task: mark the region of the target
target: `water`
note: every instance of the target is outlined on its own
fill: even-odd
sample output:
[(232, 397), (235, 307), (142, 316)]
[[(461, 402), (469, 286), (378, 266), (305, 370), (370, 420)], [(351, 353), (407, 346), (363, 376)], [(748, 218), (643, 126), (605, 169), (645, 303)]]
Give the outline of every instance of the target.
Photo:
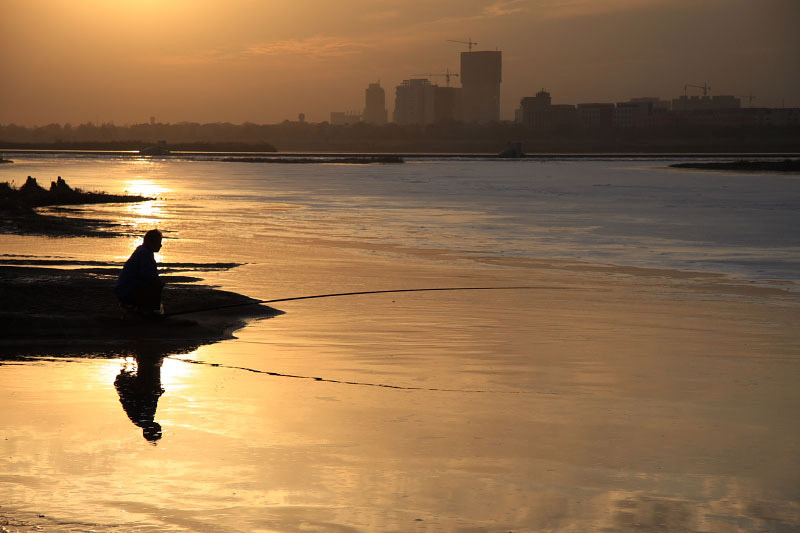
[[(351, 165), (275, 165), (123, 158), (84, 159), (43, 156), (2, 169), (2, 179), (22, 183), (27, 174), (37, 175), (45, 183), (61, 174), (72, 184), (87, 189), (157, 195), (162, 201), (127, 207), (112, 206), (99, 209), (100, 215), (116, 221), (122, 214), (133, 231), (157, 223), (183, 242), (223, 241), (228, 247), (243, 239), (306, 238), (337, 242), (446, 250), (505, 257), (544, 257), (637, 266), (720, 272), (753, 279), (798, 279), (800, 245), (796, 236), (800, 227), (800, 180), (793, 175), (690, 171), (666, 168), (671, 160), (503, 161), (414, 160), (402, 165), (367, 166)], [(195, 246), (182, 247), (169, 256), (203, 253)], [(257, 261), (249, 247), (237, 260)], [(127, 255), (124, 249), (115, 254), (115, 260)], [(86, 214), (96, 216), (98, 209), (91, 208)], [(218, 249), (204, 255), (219, 257)]]
[[(133, 358), (55, 357), (43, 346), (39, 357), (0, 365), (0, 516), (57, 530), (338, 531), (462, 531), (645, 529), (688, 530), (799, 529), (797, 393), (799, 314), (795, 288), (800, 272), (800, 181), (796, 176), (674, 170), (656, 160), (505, 161), (413, 160), (401, 165), (274, 165), (187, 160), (47, 155), (14, 157), (16, 164), (0, 168), (0, 180), (21, 183), (32, 174), (44, 185), (59, 175), (78, 188), (157, 196), (144, 204), (86, 206), (80, 214), (122, 223), (127, 236), (108, 239), (0, 236), (0, 258), (124, 261), (145, 230), (157, 225), (166, 233), (161, 262), (239, 262), (234, 270), (197, 274), (222, 288), (265, 299), (347, 291), (456, 286), (538, 285), (541, 290), (409, 293), (280, 303), (286, 315), (250, 324), (230, 340), (164, 359), (158, 366), (138, 369)], [(115, 382), (138, 371), (141, 387), (161, 390), (155, 417), (164, 433), (155, 445), (127, 418)]]

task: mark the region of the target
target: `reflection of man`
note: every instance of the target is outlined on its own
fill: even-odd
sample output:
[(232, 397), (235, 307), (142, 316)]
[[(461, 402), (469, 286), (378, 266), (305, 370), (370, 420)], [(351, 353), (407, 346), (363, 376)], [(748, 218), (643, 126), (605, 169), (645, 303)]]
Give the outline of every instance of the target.
[(123, 368), (115, 380), (114, 385), (118, 393), (123, 408), (131, 421), (136, 425), (142, 428), (144, 438), (153, 443), (159, 440), (162, 436), (161, 426), (154, 420), (159, 399), (165, 390), (161, 387), (160, 374), (163, 358), (159, 356), (146, 356), (138, 355), (136, 372)]
[(158, 229), (152, 229), (145, 234), (143, 244), (138, 247), (126, 262), (115, 287), (116, 294), (121, 304), (126, 310), (135, 311), (146, 317), (155, 317), (161, 315), (161, 294), (164, 284), (158, 274), (156, 262), (154, 256), (162, 247), (162, 234)]

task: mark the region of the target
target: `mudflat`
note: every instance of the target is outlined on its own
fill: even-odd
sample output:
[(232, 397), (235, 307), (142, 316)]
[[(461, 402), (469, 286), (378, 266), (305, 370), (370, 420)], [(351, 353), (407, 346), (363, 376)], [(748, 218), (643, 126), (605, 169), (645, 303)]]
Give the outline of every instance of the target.
[[(747, 214), (764, 205), (762, 214), (734, 227), (735, 218), (679, 214), (651, 219), (653, 232), (672, 220), (690, 228), (664, 250), (690, 249), (689, 257), (753, 260), (745, 275), (671, 268), (675, 261), (623, 261), (576, 253), (550, 258), (535, 247), (547, 244), (532, 235), (520, 257), (487, 251), (478, 232), (469, 246), (434, 246), (437, 234), (454, 238), (487, 220), (466, 213), (458, 226), (433, 226), (419, 247), (389, 231), (386, 238), (354, 239), (340, 207), (286, 211), (215, 201), (211, 192), (193, 201), (191, 194), (145, 211), (142, 225), (158, 223), (176, 238), (163, 257), (167, 312), (179, 310), (170, 289), (198, 284), (190, 276), (260, 300), (357, 291), (448, 287), (537, 286), (535, 290), (409, 292), (288, 301), (279, 305), (286, 313), (274, 319), (253, 321), (225, 341), (204, 344), (186, 353), (155, 351), (142, 340), (117, 354), (112, 340), (101, 358), (93, 349), (76, 349), (66, 357), (43, 342), (31, 356), (2, 362), (0, 461), (0, 525), (60, 530), (337, 531), (794, 531), (800, 529), (800, 427), (796, 423), (800, 401), (800, 292), (790, 269), (797, 254), (788, 236), (770, 232), (793, 227), (792, 209), (780, 207), (793, 195), (795, 179), (781, 177), (772, 189), (758, 189), (769, 177), (707, 175), (707, 181), (671, 169), (668, 184), (687, 178), (679, 196), (699, 199), (695, 187), (705, 184), (704, 195), (746, 185), (718, 211)], [(63, 271), (51, 275), (104, 278), (107, 287), (96, 293), (112, 319), (119, 314), (109, 287), (136, 239), (62, 240), (5, 235), (4, 265), (18, 268), (7, 288), (23, 283), (29, 268)], [(639, 221), (662, 208), (646, 199), (659, 192), (615, 196), (626, 180), (609, 173), (610, 179), (592, 177), (564, 193), (570, 206), (580, 196), (612, 195), (614, 209)], [(123, 381), (151, 393), (151, 420), (161, 425), (163, 438), (152, 444), (131, 415)], [(418, 206), (448, 205), (452, 186), (431, 197), (427, 166), (391, 166), (425, 192)], [(369, 220), (384, 227), (398, 212), (377, 210), (363, 194), (349, 203), (357, 228)], [(561, 197), (539, 188), (524, 199), (542, 213)], [(665, 245), (647, 238), (613, 241), (629, 250)], [(326, 187), (350, 180), (332, 165), (320, 181)], [(274, 202), (288, 185), (258, 178), (252, 183), (276, 185), (265, 197)], [(211, 272), (193, 260), (238, 262)], [(728, 229), (717, 243), (701, 230), (709, 226)], [(606, 222), (611, 209), (588, 216), (592, 226)], [(736, 238), (750, 227), (761, 247)], [(432, 222), (405, 211), (416, 230)], [(574, 183), (566, 174), (547, 183), (557, 188)], [(188, 191), (203, 183), (194, 164)], [(574, 208), (583, 216), (597, 205), (587, 200)], [(46, 315), (45, 298), (27, 316)], [(317, 197), (313, 187), (301, 195), (304, 206)], [(51, 329), (55, 343), (69, 338)], [(641, 185), (639, 170), (628, 185)], [(200, 321), (189, 313), (174, 318)], [(464, 175), (471, 167), (454, 165)]]
[[(268, 522), (274, 530), (289, 530), (300, 521), (355, 530), (408, 531), (420, 524), (436, 529), (630, 531), (792, 531), (799, 527), (797, 412), (799, 300), (793, 283), (744, 281), (720, 275), (526, 259), (457, 259), (429, 253), (427, 261), (326, 248), (326, 270), (310, 293), (362, 271), (373, 274), (371, 286), (442, 286), (457, 278), (464, 286), (539, 284), (539, 291), (417, 293), (287, 302), (279, 319), (255, 322), (226, 342), (205, 345), (190, 354), (164, 357), (159, 381), (165, 390), (155, 415), (165, 434), (157, 448), (148, 444), (123, 412), (113, 387), (115, 377), (130, 372), (120, 359), (4, 366), (4, 380), (20, 384), (0, 397), (7, 414), (6, 460), (0, 460), (13, 493), (0, 512), (9, 525), (68, 529), (84, 523), (99, 531), (136, 524), (203, 530), (223, 522), (229, 530), (248, 531)], [(28, 276), (53, 276), (67, 285), (110, 274), (68, 271), (60, 275), (22, 265), (5, 288), (27, 283)], [(308, 273), (316, 259), (294, 243), (291, 267)], [(74, 473), (72, 461), (85, 456), (90, 445), (94, 462)], [(75, 403), (92, 406), (92, 421), (74, 414)], [(231, 504), (223, 508), (207, 495), (222, 492)], [(46, 310), (30, 307), (28, 316), (44, 315)], [(102, 438), (87, 436), (102, 426)]]

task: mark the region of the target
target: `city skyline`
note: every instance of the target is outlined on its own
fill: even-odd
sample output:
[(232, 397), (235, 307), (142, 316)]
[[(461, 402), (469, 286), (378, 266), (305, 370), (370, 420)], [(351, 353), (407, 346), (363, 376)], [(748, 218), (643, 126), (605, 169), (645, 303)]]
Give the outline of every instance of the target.
[(503, 51), (500, 119), (512, 120), (521, 99), (546, 88), (558, 103), (615, 102), (645, 95), (671, 99), (683, 94), (684, 84), (711, 85), (712, 94), (754, 95), (754, 107), (800, 107), (800, 72), (791, 66), (800, 63), (800, 40), (793, 28), (800, 15), (800, 5), (792, 1), (712, 0), (700, 4), (683, 0), (613, 0), (608, 2), (519, 0), (484, 2), (405, 3), (402, 11), (394, 3), (350, 0), (347, 10), (313, 2), (173, 2), (163, 7), (159, 2), (25, 2), (6, 1), (0, 27), (0, 59), (5, 71), (0, 87), (0, 123), (32, 124), (97, 122), (142, 123), (154, 116), (160, 121), (279, 123), (304, 113), (310, 123), (325, 121), (333, 110), (364, 110), (364, 89), (379, 78), (386, 91), (386, 109), (394, 109), (394, 88), (418, 72), (459, 72), (459, 54), (468, 47), (446, 39), (479, 41), (473, 51)]

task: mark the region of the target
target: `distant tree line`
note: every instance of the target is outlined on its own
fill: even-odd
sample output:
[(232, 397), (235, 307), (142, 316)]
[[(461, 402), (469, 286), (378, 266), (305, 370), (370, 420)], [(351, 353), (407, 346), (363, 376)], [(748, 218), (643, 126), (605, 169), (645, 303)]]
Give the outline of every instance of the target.
[(89, 122), (75, 126), (68, 123), (63, 125), (55, 123), (42, 126), (27, 127), (14, 124), (0, 124), (0, 146), (10, 148), (28, 145), (35, 147), (45, 147), (87, 149), (99, 148), (116, 149), (138, 149), (155, 144), (161, 141), (167, 141), (171, 148), (179, 149), (181, 145), (210, 149), (220, 146), (232, 149), (238, 146), (258, 147), (262, 151), (273, 151), (274, 147), (268, 140), (268, 136), (272, 134), (266, 126), (249, 123), (238, 125), (230, 123), (212, 123), (204, 124), (184, 122), (174, 124), (166, 123), (148, 123), (120, 126), (111, 123), (95, 124)]
[(518, 123), (467, 124), (458, 122), (445, 122), (427, 125), (368, 124), (332, 125), (327, 122), (315, 123), (285, 121), (279, 124), (229, 123), (149, 123), (119, 126), (110, 123), (100, 124), (86, 123), (75, 126), (56, 124), (28, 127), (11, 124), (0, 124), (0, 149), (28, 148), (137, 150), (165, 140), (171, 150), (226, 151), (301, 151), (491, 153), (500, 151), (511, 141), (522, 142), (524, 151), (529, 153), (668, 152), (704, 151), (709, 152), (745, 152), (750, 151), (795, 152), (800, 144), (800, 128), (771, 126), (725, 127), (718, 126), (696, 127), (674, 127), (647, 129), (601, 129), (566, 127), (545, 132), (531, 130)]

